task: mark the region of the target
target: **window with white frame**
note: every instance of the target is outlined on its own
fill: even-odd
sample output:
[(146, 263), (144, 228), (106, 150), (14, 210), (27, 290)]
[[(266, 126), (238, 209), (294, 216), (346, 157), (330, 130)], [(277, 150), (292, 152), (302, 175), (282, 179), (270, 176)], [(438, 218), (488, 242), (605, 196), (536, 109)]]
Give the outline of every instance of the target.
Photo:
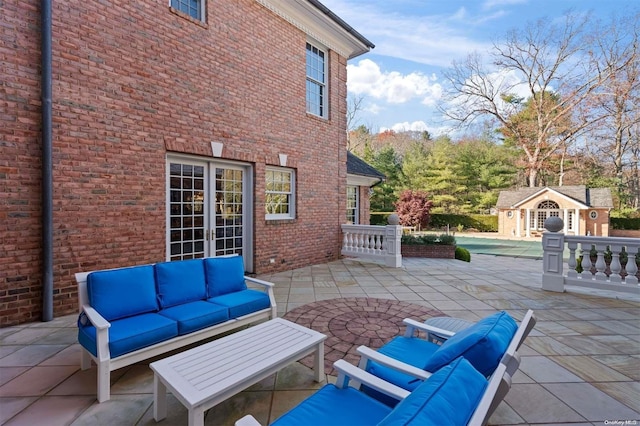
[(359, 224), (359, 196), (358, 187), (349, 185), (347, 188), (347, 224)]
[(326, 96), (327, 92), (326, 75), (326, 68), (327, 64), (325, 51), (307, 42), (306, 47), (306, 112), (326, 118), (327, 114)]
[(204, 8), (205, 0), (170, 0), (170, 5), (175, 9), (188, 15), (197, 20), (204, 21), (204, 15), (205, 17)]
[(265, 207), (266, 219), (291, 219), (295, 218), (295, 174), (293, 170), (282, 168), (266, 168), (266, 186)]

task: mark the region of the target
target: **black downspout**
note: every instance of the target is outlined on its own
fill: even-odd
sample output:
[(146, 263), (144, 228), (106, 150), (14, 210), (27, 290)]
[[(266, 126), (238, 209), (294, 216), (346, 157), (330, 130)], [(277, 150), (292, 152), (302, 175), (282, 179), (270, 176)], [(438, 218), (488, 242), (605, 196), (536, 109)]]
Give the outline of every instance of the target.
[(42, 94), (42, 233), (43, 257), (42, 314), (42, 321), (51, 321), (53, 317), (53, 188), (52, 155), (52, 9), (51, 0), (41, 0), (41, 24)]

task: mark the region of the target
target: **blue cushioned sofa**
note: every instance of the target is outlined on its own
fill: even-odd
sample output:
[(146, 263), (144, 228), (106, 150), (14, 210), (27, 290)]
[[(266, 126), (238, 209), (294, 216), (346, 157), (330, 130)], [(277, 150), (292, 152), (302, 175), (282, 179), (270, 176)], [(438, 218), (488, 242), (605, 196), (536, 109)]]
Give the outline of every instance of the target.
[(81, 273), (75, 274), (78, 285), (80, 313), (78, 321), (78, 341), (82, 347), (81, 366), (83, 370), (90, 368), (92, 358), (98, 366), (98, 402), (110, 399), (110, 372), (123, 367), (250, 324), (259, 321), (275, 318), (277, 313), (272, 283), (245, 276), (242, 256), (228, 256), (187, 260)]

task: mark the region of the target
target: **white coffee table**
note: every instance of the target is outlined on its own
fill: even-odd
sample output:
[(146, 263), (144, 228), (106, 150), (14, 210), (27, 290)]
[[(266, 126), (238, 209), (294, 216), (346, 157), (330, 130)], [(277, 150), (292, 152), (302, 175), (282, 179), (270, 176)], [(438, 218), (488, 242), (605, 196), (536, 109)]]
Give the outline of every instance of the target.
[(324, 380), (324, 345), (325, 335), (283, 319), (277, 318), (246, 329), (150, 364), (151, 368), (154, 372), (154, 420), (159, 421), (165, 418), (167, 409), (166, 394), (167, 387), (179, 401), (188, 409), (188, 425), (203, 425), (205, 411), (305, 356), (315, 352), (314, 372), (316, 381), (320, 382)]

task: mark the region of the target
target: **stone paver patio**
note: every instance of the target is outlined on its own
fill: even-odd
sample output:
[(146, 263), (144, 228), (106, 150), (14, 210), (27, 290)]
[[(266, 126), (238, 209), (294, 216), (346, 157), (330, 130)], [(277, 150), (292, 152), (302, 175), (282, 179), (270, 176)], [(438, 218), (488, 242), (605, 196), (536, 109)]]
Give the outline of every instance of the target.
[[(446, 314), (474, 321), (504, 308), (519, 321), (529, 307), (534, 310), (539, 321), (521, 349), (522, 362), (511, 390), (492, 418), (490, 424), (638, 424), (640, 420), (640, 299), (634, 296), (615, 297), (574, 289), (561, 294), (540, 290), (542, 260), (474, 255), (471, 263), (450, 260), (406, 259), (402, 269), (388, 268), (377, 264), (347, 259), (259, 277), (274, 282), (280, 316), (290, 315), (302, 320), (304, 312), (337, 304), (360, 306), (356, 302), (368, 298), (382, 305), (407, 307), (418, 315)], [(34, 323), (0, 329), (0, 425), (153, 425), (152, 387), (153, 377), (147, 361), (112, 373), (112, 399), (99, 405), (95, 399), (96, 367), (84, 372), (79, 369), (79, 347), (76, 341), (75, 314), (46, 323)], [(313, 382), (312, 371), (299, 362), (208, 411), (205, 421), (207, 425), (227, 425), (250, 412), (265, 425), (323, 385)], [(168, 417), (160, 425), (186, 424), (187, 412), (176, 399), (169, 396)], [(396, 332), (398, 325), (388, 317), (380, 320), (381, 328), (374, 330), (381, 338)], [(354, 336), (367, 325), (355, 317), (353, 330), (343, 336)]]

